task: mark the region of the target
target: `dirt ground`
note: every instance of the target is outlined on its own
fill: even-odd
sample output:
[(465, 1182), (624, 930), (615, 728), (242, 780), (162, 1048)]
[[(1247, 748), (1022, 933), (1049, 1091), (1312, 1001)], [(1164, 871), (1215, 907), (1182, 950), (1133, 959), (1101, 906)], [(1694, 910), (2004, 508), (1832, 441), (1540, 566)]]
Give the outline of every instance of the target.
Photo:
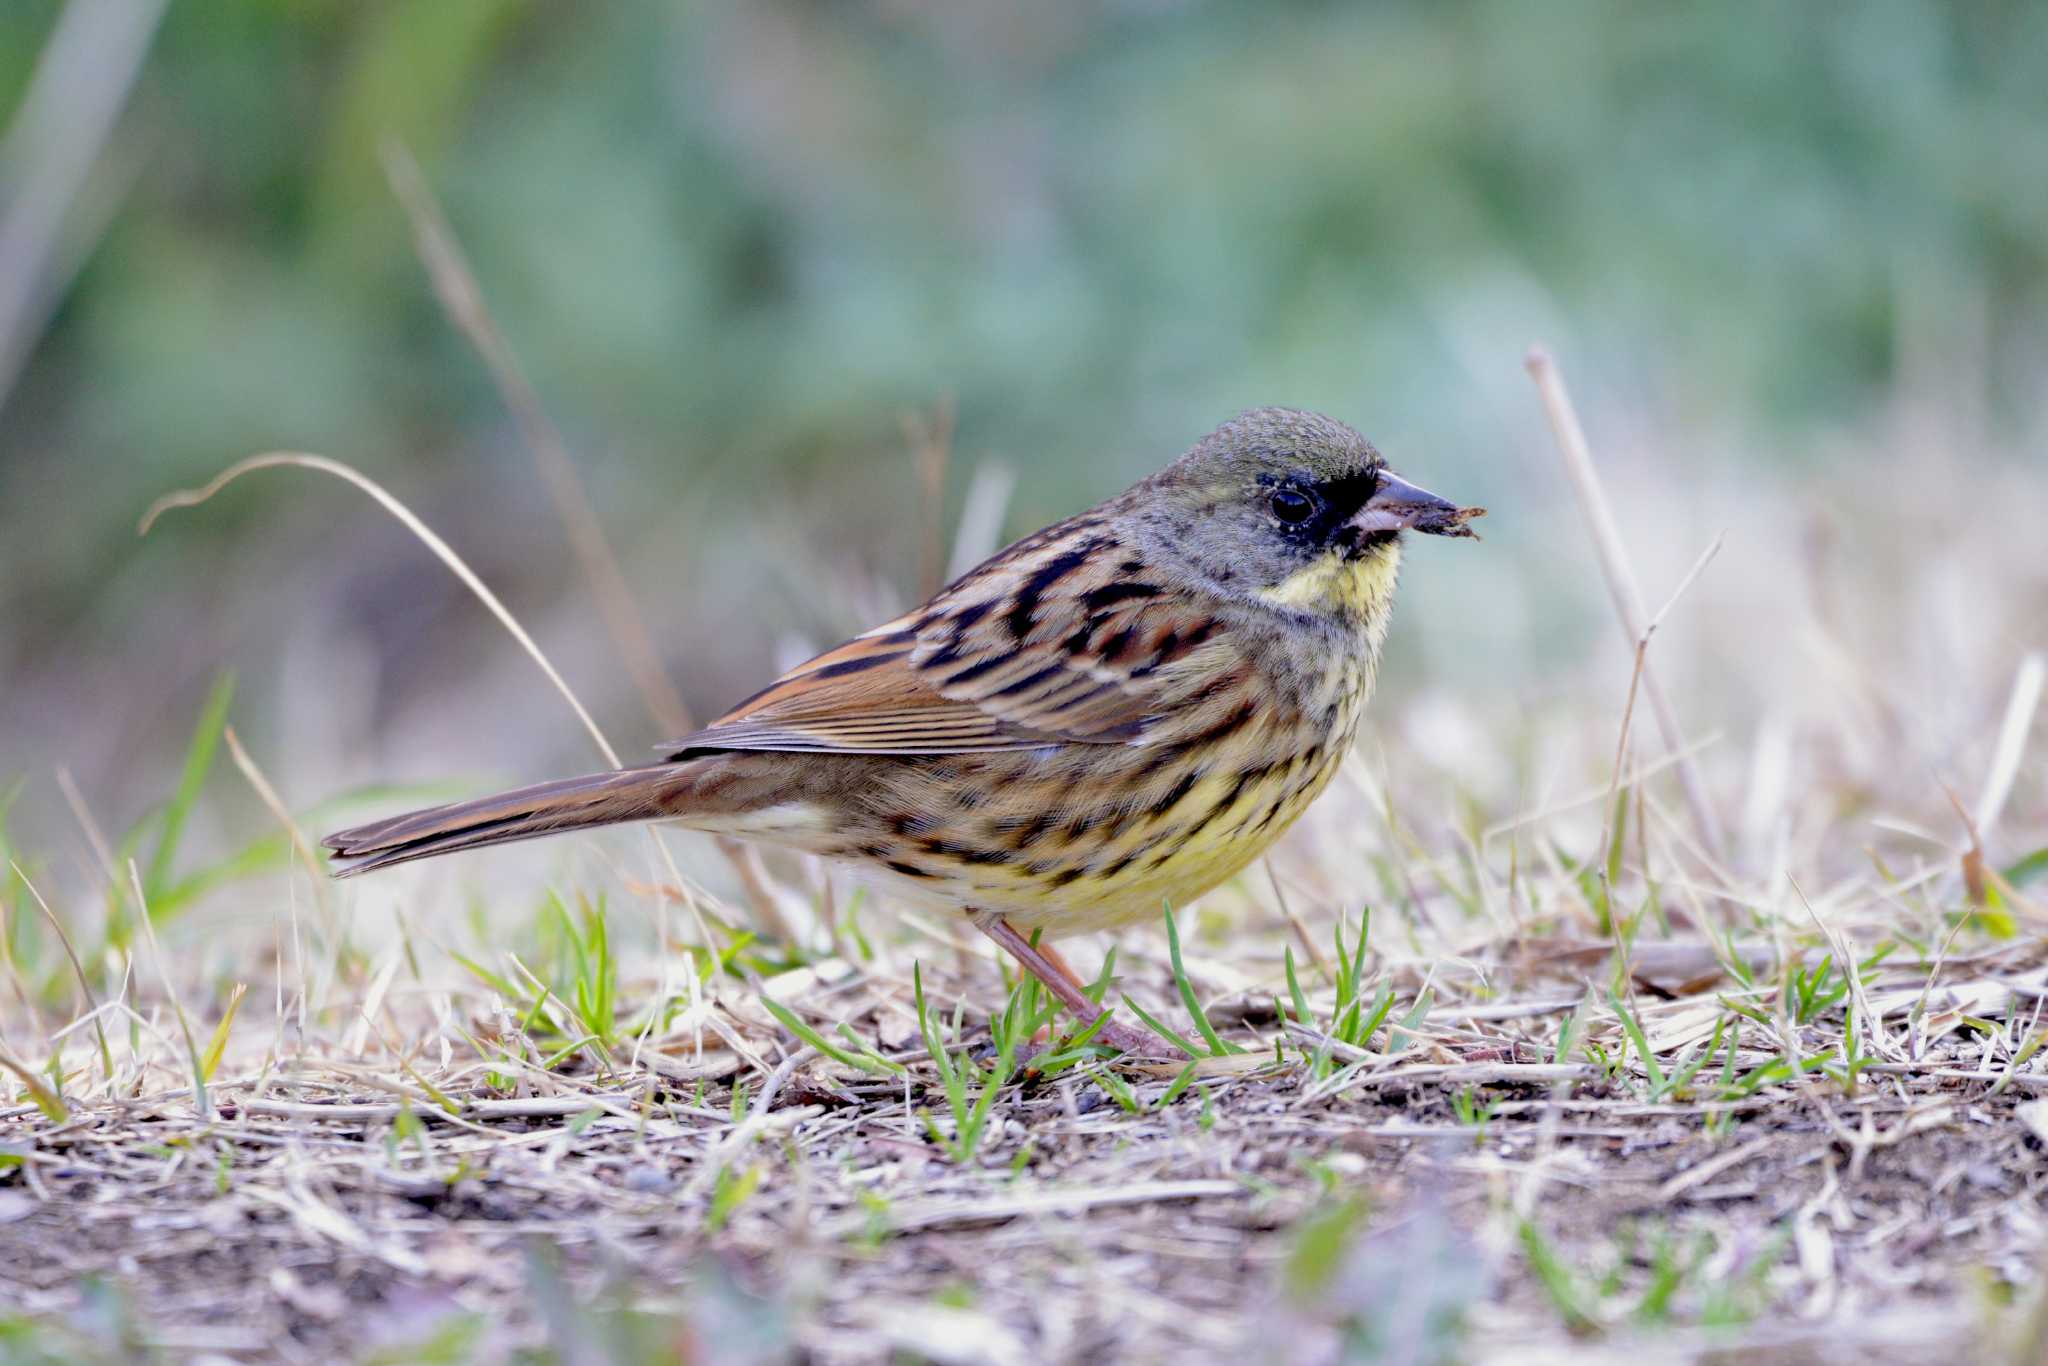
[[(683, 1032), (645, 1045), (639, 1067), (608, 1072), (572, 1061), (492, 1099), (473, 1066), (437, 1066), (426, 1048), (367, 1062), (314, 1048), (288, 1056), (261, 1079), (215, 1080), (201, 1119), (190, 1086), (76, 1106), (60, 1124), (28, 1104), (0, 1119), (13, 1170), (0, 1190), (0, 1285), (14, 1312), (41, 1325), (24, 1350), (120, 1356), (137, 1349), (238, 1360), (465, 1359), (547, 1347), (564, 1360), (950, 1361), (1732, 1359), (1909, 1361), (1968, 1342), (1974, 1359), (2020, 1349), (2039, 1277), (2048, 1074), (2001, 1051), (2036, 1013), (2040, 975), (2017, 950), (1958, 965), (1894, 1042), (1917, 1059), (1868, 1063), (1851, 1092), (1823, 1070), (1719, 1100), (1773, 1051), (1728, 1049), (1659, 1101), (1639, 1058), (1608, 1068), (1625, 1035), (1612, 1010), (1580, 1011), (1586, 1048), (1554, 1064), (1558, 1032), (1581, 998), (1550, 980), (1481, 1004), (1438, 1003), (1399, 1053), (1363, 1053), (1318, 1081), (1299, 1052), (1274, 1062), (1272, 1000), (1222, 998), (1211, 1014), (1260, 1051), (1205, 1060), (1164, 1106), (1187, 1061), (1117, 1066), (1137, 1114), (1094, 1071), (1002, 1088), (972, 1159), (956, 1160), (917, 1114), (948, 1109), (900, 985), (831, 965), (799, 973), (811, 1015), (844, 1019), (908, 1071), (876, 1078), (822, 1057), (737, 999), (700, 1054)], [(1638, 1018), (1652, 1041), (1681, 1034), (1700, 1003), (1642, 992)], [(999, 1000), (992, 971), (926, 985)], [(1130, 988), (1169, 1000), (1171, 979), (1144, 971)], [(963, 1017), (957, 1067), (988, 1034)], [(1819, 1049), (1842, 1011), (1801, 1031)], [(434, 1004), (391, 997), (393, 1019)], [(733, 1084), (752, 1093), (735, 1123)]]

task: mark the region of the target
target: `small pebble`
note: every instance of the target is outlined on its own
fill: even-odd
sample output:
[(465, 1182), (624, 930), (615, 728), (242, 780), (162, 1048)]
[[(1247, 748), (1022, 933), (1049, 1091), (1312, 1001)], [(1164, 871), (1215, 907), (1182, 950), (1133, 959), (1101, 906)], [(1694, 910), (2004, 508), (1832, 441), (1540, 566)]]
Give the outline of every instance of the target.
[(641, 1194), (667, 1194), (675, 1188), (675, 1180), (664, 1170), (651, 1164), (641, 1163), (630, 1167), (625, 1174), (624, 1183), (627, 1189)]

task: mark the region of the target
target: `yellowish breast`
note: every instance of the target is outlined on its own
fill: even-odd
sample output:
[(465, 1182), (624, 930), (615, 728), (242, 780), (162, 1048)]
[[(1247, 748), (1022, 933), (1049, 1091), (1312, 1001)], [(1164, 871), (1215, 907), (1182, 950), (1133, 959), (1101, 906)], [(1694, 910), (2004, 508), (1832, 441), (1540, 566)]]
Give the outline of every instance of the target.
[(1330, 551), (1274, 587), (1265, 590), (1259, 595), (1274, 606), (1343, 618), (1383, 632), (1390, 611), (1398, 574), (1400, 554), (1399, 542), (1393, 542), (1353, 560), (1338, 552)]

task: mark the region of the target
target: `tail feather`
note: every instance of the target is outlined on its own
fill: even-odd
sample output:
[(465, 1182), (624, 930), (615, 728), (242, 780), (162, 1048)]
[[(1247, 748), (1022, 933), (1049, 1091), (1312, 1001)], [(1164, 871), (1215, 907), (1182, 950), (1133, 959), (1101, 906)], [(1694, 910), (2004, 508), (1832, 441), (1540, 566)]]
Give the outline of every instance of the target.
[(664, 764), (547, 782), (468, 801), (423, 809), (339, 832), (325, 838), (322, 843), (340, 861), (334, 876), (345, 877), (440, 854), (535, 838), (564, 831), (651, 819), (664, 815), (672, 792), (687, 782), (677, 765)]

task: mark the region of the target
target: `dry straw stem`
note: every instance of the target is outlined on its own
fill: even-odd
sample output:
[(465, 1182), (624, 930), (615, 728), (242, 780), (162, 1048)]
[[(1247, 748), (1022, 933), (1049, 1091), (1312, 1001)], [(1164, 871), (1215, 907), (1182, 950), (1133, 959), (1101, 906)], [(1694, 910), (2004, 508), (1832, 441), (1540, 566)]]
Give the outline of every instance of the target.
[(310, 844), (278, 794), (244, 748), (233, 726), (223, 727), (223, 736), (235, 764), (273, 817), (277, 819), (287, 835), (295, 852), (311, 876), (315, 897), (324, 900), (323, 892), (325, 879), (320, 863)]
[(101, 1020), (101, 1005), (92, 989), (88, 976), (66, 928), (19, 863), (10, 857), (8, 866), (27, 891), (51, 926), (72, 967), (81, 995), (93, 1024), (107, 1081), (112, 1082), (114, 1071), (111, 1048)]
[[(552, 497), (606, 627), (649, 713), (674, 738), (695, 730), (686, 702), (666, 671), (558, 428), (553, 424), (491, 314), (465, 253), (408, 149), (398, 139), (386, 139), (382, 151), (387, 178), (412, 224), (418, 253), (444, 311), (481, 354), (504, 401), (519, 426)], [(737, 841), (718, 835), (713, 841), (731, 865), (754, 913), (770, 936), (787, 943), (792, 936), (773, 895), (764, 884), (756, 864)]]
[[(579, 699), (527, 631), (457, 553), (402, 502), (376, 482), (340, 461), (314, 454), (297, 452), (272, 452), (248, 458), (228, 468), (199, 490), (179, 490), (165, 495), (152, 504), (139, 523), (138, 533), (145, 536), (163, 511), (202, 504), (243, 474), (269, 468), (298, 467), (329, 474), (362, 490), (416, 536), (479, 599), (537, 665), (574, 712), (602, 756), (614, 768), (622, 767), (619, 757)], [(680, 869), (652, 826), (648, 835), (674, 886), (685, 886)], [(714, 942), (694, 900), (689, 903), (698, 916), (698, 933), (706, 945)], [(685, 973), (693, 1006), (701, 996), (697, 973)], [(666, 935), (662, 936), (666, 961)]]
[(1004, 517), (1017, 481), (1016, 471), (1001, 461), (985, 460), (978, 464), (968, 483), (955, 532), (952, 553), (943, 574), (948, 581), (959, 578), (999, 548)]
[(1628, 754), (1635, 706), (1647, 668), (1647, 652), (1650, 639), (1665, 618), (1718, 553), (1724, 538), (1718, 534), (1642, 632), (1634, 651), (1631, 679), (1622, 717), (1609, 789), (1603, 807), (1602, 868), (1613, 866), (1614, 842), (1622, 833), (1616, 820), (1616, 798), (1619, 792)]
[(202, 1121), (213, 1117), (199, 1048), (186, 1012), (172, 976), (170, 961), (159, 941), (136, 861), (132, 858), (127, 861), (128, 878), (138, 912), (137, 917), (159, 971), (160, 979), (179, 1025), (186, 1048), (191, 1069), (192, 1095), (195, 1112)]
[(2048, 675), (2048, 657), (2036, 650), (2023, 657), (2015, 677), (1984, 786), (1975, 808), (1975, 835), (1988, 842), (2002, 814), (2024, 755), (2026, 742), (2043, 695), (2044, 675)]
[[(1592, 459), (1586, 438), (1558, 368), (1546, 349), (1536, 346), (1527, 354), (1526, 367), (1535, 382), (1593, 541), (1618, 616), (1633, 649), (1646, 649), (1650, 625), (1628, 558)], [(1680, 785), (1701, 842), (1711, 856), (1718, 860), (1722, 849), (1721, 833), (1696, 766), (1688, 756), (1678, 761)], [(1674, 754), (1684, 754), (1685, 744), (1677, 716), (1645, 657), (1641, 670), (1641, 683), (1666, 746)]]
[(138, 535), (146, 536), (163, 512), (202, 505), (230, 483), (248, 473), (270, 468), (295, 467), (326, 473), (362, 490), (409, 530), (471, 590), (542, 671), (575, 714), (601, 755), (614, 768), (622, 766), (619, 756), (575, 694), (531, 636), (458, 554), (409, 508), (380, 485), (343, 462), (313, 453), (278, 451), (251, 456), (231, 466), (197, 490), (176, 490), (157, 499), (139, 520)]
[(480, 353), (532, 452), (590, 586), (599, 611), (644, 701), (656, 720), (679, 736), (694, 729), (686, 703), (665, 671), (564, 442), (491, 315), (467, 258), (407, 147), (389, 138), (381, 149), (386, 176), (413, 226), (417, 251), (444, 311)]

